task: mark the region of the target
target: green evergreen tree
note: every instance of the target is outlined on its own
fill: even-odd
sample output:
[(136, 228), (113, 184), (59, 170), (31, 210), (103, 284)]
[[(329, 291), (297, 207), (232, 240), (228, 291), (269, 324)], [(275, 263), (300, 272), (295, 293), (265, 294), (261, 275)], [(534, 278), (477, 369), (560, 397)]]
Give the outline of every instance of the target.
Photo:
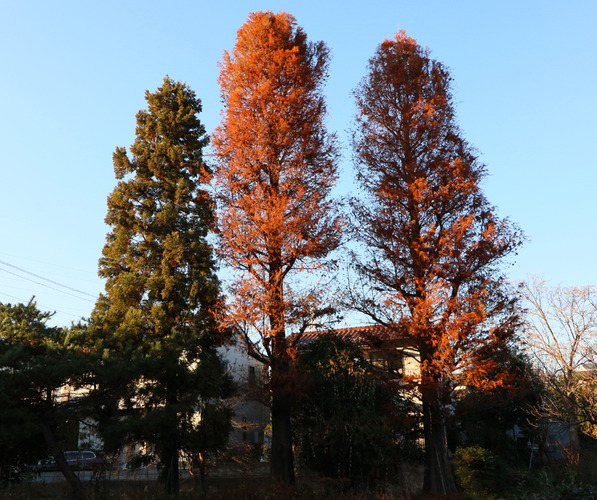
[[(197, 116), (201, 109), (200, 101), (189, 87), (166, 77), (161, 87), (154, 93), (146, 92), (148, 108), (137, 113), (136, 139), (130, 150), (130, 158), (124, 148), (117, 148), (113, 156), (115, 173), (119, 182), (109, 198), (106, 222), (111, 228), (99, 264), (99, 275), (106, 279), (105, 294), (98, 300), (91, 324), (94, 335), (108, 354), (107, 368), (103, 377), (109, 390), (97, 394), (107, 396), (98, 415), (107, 448), (114, 448), (125, 440), (129, 442), (145, 441), (154, 444), (168, 493), (176, 493), (179, 487), (178, 470), (180, 452), (188, 448), (199, 453), (201, 446), (212, 447), (225, 445), (230, 427), (230, 411), (217, 402), (228, 384), (216, 348), (225, 340), (216, 320), (220, 300), (214, 260), (207, 236), (213, 219), (211, 201), (205, 187), (212, 173), (202, 160), (202, 150), (208, 142), (204, 127)], [(200, 433), (210, 426), (196, 418), (201, 407), (220, 425), (214, 426), (220, 439), (201, 439)]]
[(70, 430), (78, 428), (78, 422), (87, 415), (86, 395), (76, 390), (90, 384), (94, 366), (93, 357), (77, 348), (73, 342), (73, 331), (46, 325), (52, 314), (39, 311), (32, 299), (28, 304), (0, 304), (0, 481), (5, 484), (10, 481), (12, 473), (49, 455), (54, 457), (58, 467), (73, 489), (74, 498), (83, 498), (83, 490), (81, 482), (68, 465), (62, 453), (66, 449), (76, 447), (76, 432), (72, 440), (67, 439)]

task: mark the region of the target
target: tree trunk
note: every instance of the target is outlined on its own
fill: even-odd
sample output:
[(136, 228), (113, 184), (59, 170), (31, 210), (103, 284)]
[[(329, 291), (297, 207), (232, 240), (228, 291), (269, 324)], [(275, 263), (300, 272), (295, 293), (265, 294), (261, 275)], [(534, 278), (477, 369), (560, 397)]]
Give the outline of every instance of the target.
[(177, 499), (179, 492), (179, 442), (178, 423), (176, 414), (173, 409), (177, 403), (178, 397), (177, 392), (172, 383), (168, 383), (166, 390), (166, 403), (168, 407), (169, 416), (164, 423), (166, 427), (165, 431), (162, 436), (163, 441), (163, 453), (162, 462), (164, 469), (165, 490), (168, 495), (174, 495)]
[(570, 460), (574, 462), (577, 461), (580, 451), (580, 442), (578, 424), (578, 406), (575, 392), (571, 392), (568, 398), (569, 408), (568, 406), (569, 436), (569, 446)]
[(178, 497), (179, 491), (179, 459), (178, 448), (175, 443), (166, 445), (169, 447), (164, 454), (164, 462), (165, 470), (164, 468), (165, 489), (167, 494)]
[(291, 424), (291, 406), (288, 398), (283, 389), (274, 388), (272, 395), (272, 438), (271, 461), (271, 473), (274, 479), (293, 484), (295, 479), (294, 472)]
[(85, 497), (83, 491), (83, 486), (79, 478), (72, 470), (69, 466), (60, 448), (57, 443), (53, 432), (46, 420), (42, 418), (40, 421), (40, 426), (47, 446), (50, 453), (54, 458), (59, 469), (70, 486), (71, 486), (74, 498), (78, 500), (83, 500)]
[(9, 459), (4, 461), (0, 462), (0, 488), (8, 486), (9, 488), (11, 484), (11, 468)]
[[(423, 401), (424, 436), (425, 440), (425, 462), (424, 483), (423, 488), (426, 493), (443, 494), (445, 495), (457, 492), (457, 488), (454, 477), (450, 460), (446, 436), (446, 430), (443, 416), (437, 396), (434, 400)], [(424, 398), (431, 399), (430, 397)]]
[[(270, 368), (271, 372), (272, 402), (271, 410), (272, 428), (271, 471), (273, 478), (288, 484), (294, 483), (294, 471), (291, 422), (291, 396), (288, 386), (289, 382), (290, 362), (285, 331), (285, 309), (283, 293), (283, 276), (281, 260), (281, 252), (279, 248), (274, 248), (270, 253), (270, 273), (269, 282), (271, 293), (270, 309), (269, 313), (271, 333), (273, 337), (273, 355)], [(278, 178), (271, 183), (277, 188)]]
[(205, 498), (206, 494), (205, 472), (206, 467), (205, 462), (205, 460), (202, 454), (200, 454), (199, 472), (200, 474), (200, 498)]
[[(291, 420), (291, 401), (287, 386), (288, 382), (289, 364), (285, 353), (279, 352), (277, 357), (273, 361), (271, 367), (272, 396), (271, 405), (272, 436), (271, 461), (271, 474), (274, 479), (289, 484), (295, 483), (294, 471)], [(285, 339), (277, 339), (278, 347)]]

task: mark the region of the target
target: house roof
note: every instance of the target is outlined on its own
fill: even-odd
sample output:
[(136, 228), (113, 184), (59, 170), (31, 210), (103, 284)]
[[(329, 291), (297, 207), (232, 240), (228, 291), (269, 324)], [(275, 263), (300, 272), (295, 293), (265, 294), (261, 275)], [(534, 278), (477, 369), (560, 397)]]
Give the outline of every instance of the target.
[(400, 339), (396, 339), (396, 333), (392, 328), (382, 325), (370, 325), (368, 326), (363, 326), (347, 328), (308, 331), (306, 331), (302, 336), (298, 343), (298, 347), (305, 347), (322, 335), (331, 334), (343, 339), (358, 343), (365, 343), (374, 346), (377, 344), (380, 345), (388, 341), (397, 342), (402, 345), (408, 345), (413, 343), (404, 338)]
[(578, 371), (581, 372), (588, 372), (593, 373), (597, 372), (597, 364), (593, 362), (586, 362), (579, 366)]

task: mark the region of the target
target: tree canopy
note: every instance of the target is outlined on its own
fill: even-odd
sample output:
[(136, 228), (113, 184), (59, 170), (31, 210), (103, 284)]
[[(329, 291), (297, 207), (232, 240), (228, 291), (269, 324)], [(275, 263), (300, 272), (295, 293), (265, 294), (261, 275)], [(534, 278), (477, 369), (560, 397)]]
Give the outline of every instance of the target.
[(12, 469), (30, 465), (39, 459), (52, 455), (61, 471), (71, 486), (77, 498), (82, 498), (82, 486), (78, 478), (68, 466), (62, 454), (64, 450), (77, 445), (67, 438), (74, 426), (76, 436), (80, 421), (89, 415), (86, 394), (82, 389), (93, 381), (94, 358), (79, 348), (72, 331), (47, 325), (52, 314), (40, 311), (33, 300), (26, 304), (0, 304), (0, 480), (6, 480)]
[[(155, 93), (146, 92), (148, 109), (138, 111), (135, 143), (130, 147), (131, 158), (123, 147), (114, 152), (114, 169), (118, 183), (108, 200), (106, 222), (110, 228), (99, 264), (99, 274), (106, 279), (105, 293), (98, 300), (91, 324), (92, 333), (101, 343), (117, 376), (110, 375), (112, 405), (104, 405), (103, 423), (107, 443), (117, 445), (120, 439), (153, 443), (163, 469), (168, 492), (178, 492), (178, 454), (189, 443), (208, 443), (208, 439), (190, 438), (204, 428), (194, 416), (207, 404), (214, 405), (227, 383), (216, 349), (225, 340), (216, 318), (220, 306), (219, 283), (211, 248), (207, 240), (208, 231), (213, 221), (212, 203), (206, 189), (212, 173), (202, 160), (202, 151), (207, 143), (204, 127), (198, 117), (202, 104), (189, 87), (167, 77)], [(224, 407), (218, 412), (209, 411), (221, 425), (213, 427), (224, 437), (216, 440), (222, 446), (228, 433), (230, 416)]]
[(479, 187), (485, 171), (456, 125), (448, 70), (413, 40), (400, 31), (395, 37), (384, 41), (370, 60), (367, 74), (355, 92), (358, 111), (353, 141), (358, 179), (366, 196), (353, 201), (356, 237), (365, 245), (364, 255), (357, 259), (356, 266), (365, 288), (350, 290), (348, 300), (374, 321), (392, 328), (396, 337), (409, 339), (420, 354), (426, 458), (425, 490), (445, 493), (455, 490), (444, 435), (444, 414), (450, 403), (450, 393), (458, 383), (500, 384), (500, 377), (490, 380), (485, 376), (495, 365), (495, 358), (486, 355), (511, 339), (519, 322), (514, 303), (504, 287), (504, 278), (499, 268), (500, 260), (514, 252), (521, 242), (520, 232), (506, 220), (498, 219)]
[(536, 415), (543, 419), (567, 424), (570, 436), (570, 456), (577, 458), (580, 451), (580, 431), (585, 430), (594, 435), (597, 422), (597, 353), (596, 349), (597, 331), (597, 290), (592, 286), (578, 287), (550, 286), (544, 281), (534, 277), (528, 282), (521, 284), (521, 292), (526, 305), (524, 345), (545, 386), (541, 401), (536, 407)]
[(304, 278), (325, 266), (325, 257), (339, 244), (341, 227), (330, 192), (336, 180), (336, 151), (334, 138), (326, 133), (324, 119), (326, 110), (322, 90), (327, 74), (329, 51), (322, 42), (311, 43), (291, 15), (285, 13), (255, 12), (238, 32), (234, 49), (224, 54), (219, 80), (224, 107), (222, 122), (212, 137), (217, 161), (215, 180), (218, 202), (219, 255), (235, 271), (227, 318), (246, 344), (249, 354), (269, 366), (272, 400), (272, 472), (276, 477), (289, 481), (293, 481), (293, 467), (290, 424), (290, 401), (292, 394), (287, 391), (291, 344), (286, 338), (290, 332), (299, 334), (321, 314), (320, 289)]

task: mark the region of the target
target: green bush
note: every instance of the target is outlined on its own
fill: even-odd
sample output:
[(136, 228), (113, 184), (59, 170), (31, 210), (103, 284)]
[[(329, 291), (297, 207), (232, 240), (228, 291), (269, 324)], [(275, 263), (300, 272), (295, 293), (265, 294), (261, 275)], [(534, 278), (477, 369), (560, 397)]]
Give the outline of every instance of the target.
[(556, 471), (546, 468), (540, 471), (539, 476), (530, 491), (525, 494), (518, 497), (521, 500), (594, 500), (597, 496), (597, 486), (583, 483), (574, 470), (568, 469), (561, 471)]
[(378, 371), (375, 366), (366, 359), (359, 345), (333, 335), (322, 335), (301, 352), (293, 368), (296, 372), (296, 378), (303, 381), (302, 396), (297, 400), (294, 416), (294, 428), (299, 460), (311, 469), (326, 477), (341, 480), (337, 484), (348, 478), (351, 484), (369, 487), (377, 487), (393, 476), (398, 464), (418, 457), (417, 439), (420, 433), (418, 408), (386, 381), (387, 371)]
[(501, 461), (489, 451), (478, 446), (471, 446), (464, 448), (457, 448), (454, 457), (454, 463), (456, 467), (455, 473), (458, 481), (465, 494), (473, 498), (488, 499), (495, 498), (502, 488), (503, 482), (504, 470)]

